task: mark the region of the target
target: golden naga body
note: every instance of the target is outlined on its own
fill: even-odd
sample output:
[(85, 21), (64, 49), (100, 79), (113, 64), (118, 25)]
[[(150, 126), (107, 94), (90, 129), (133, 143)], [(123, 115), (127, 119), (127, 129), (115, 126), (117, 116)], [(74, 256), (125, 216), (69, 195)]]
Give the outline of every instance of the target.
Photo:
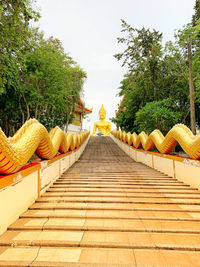
[(73, 134), (65, 133), (58, 127), (53, 128), (49, 133), (46, 128), (35, 119), (30, 119), (19, 129), (13, 137), (7, 138), (3, 132), (0, 127), (0, 174), (8, 174), (13, 173), (17, 171), (25, 165), (35, 152), (40, 158), (45, 159), (51, 159), (59, 152), (63, 154), (70, 150), (74, 150), (74, 149), (79, 147), (89, 135), (89, 132), (83, 132), (79, 134)]
[(97, 128), (98, 130), (98, 134), (106, 136), (109, 136), (110, 135), (111, 127), (111, 123), (106, 121), (105, 122), (106, 114), (106, 109), (105, 111), (103, 104), (101, 108), (99, 111), (99, 117), (100, 121), (94, 123), (94, 127), (92, 135), (95, 135)]
[(155, 146), (160, 152), (166, 154), (173, 150), (175, 146), (179, 143), (182, 148), (191, 158), (196, 159), (200, 159), (200, 134), (196, 135), (195, 137), (188, 127), (182, 124), (177, 124), (168, 132), (166, 136), (165, 136), (157, 129), (152, 132), (149, 136), (143, 131), (138, 136), (135, 132), (134, 134), (117, 131), (110, 132), (116, 137), (122, 141), (137, 148), (142, 146), (144, 150), (149, 151)]

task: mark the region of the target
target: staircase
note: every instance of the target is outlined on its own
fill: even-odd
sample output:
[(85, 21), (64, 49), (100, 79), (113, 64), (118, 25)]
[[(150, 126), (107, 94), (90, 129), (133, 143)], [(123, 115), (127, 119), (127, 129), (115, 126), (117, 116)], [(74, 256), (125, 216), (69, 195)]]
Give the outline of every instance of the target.
[(76, 163), (53, 184), (35, 203), (0, 237), (0, 266), (125, 266), (200, 266), (200, 191), (193, 189), (189, 186), (148, 167), (140, 163), (135, 162), (130, 158), (114, 143), (110, 137), (91, 137), (87, 147), (80, 160)]

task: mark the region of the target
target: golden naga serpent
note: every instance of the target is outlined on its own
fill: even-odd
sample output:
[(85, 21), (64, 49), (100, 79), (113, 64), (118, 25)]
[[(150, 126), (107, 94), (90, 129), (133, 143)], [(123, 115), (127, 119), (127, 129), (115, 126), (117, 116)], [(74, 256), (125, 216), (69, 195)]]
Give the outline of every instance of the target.
[(47, 129), (35, 119), (30, 119), (17, 131), (13, 137), (8, 137), (8, 139), (0, 127), (0, 174), (8, 174), (16, 172), (24, 166), (29, 160), (35, 152), (41, 159), (51, 159), (59, 152), (63, 154), (70, 150), (71, 151), (79, 147), (85, 140), (89, 136), (89, 132), (84, 132), (77, 134), (64, 133), (58, 126), (54, 128), (48, 133)]
[(138, 149), (141, 145), (145, 151), (150, 151), (155, 145), (159, 152), (166, 154), (173, 150), (174, 147), (179, 143), (182, 148), (191, 158), (196, 159), (200, 159), (200, 134), (195, 136), (188, 127), (182, 124), (177, 124), (168, 132), (166, 136), (165, 136), (157, 129), (152, 132), (149, 136), (143, 131), (138, 136), (135, 132), (134, 134), (124, 132), (116, 131), (111, 131), (112, 134), (117, 138), (131, 146), (131, 145)]

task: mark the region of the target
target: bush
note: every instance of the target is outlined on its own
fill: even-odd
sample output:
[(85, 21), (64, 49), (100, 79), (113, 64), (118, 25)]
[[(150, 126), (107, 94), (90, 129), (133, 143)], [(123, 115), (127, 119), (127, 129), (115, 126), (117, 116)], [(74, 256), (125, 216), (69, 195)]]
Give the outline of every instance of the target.
[(140, 131), (144, 131), (148, 134), (150, 134), (153, 130), (158, 129), (165, 135), (173, 126), (181, 121), (182, 114), (178, 111), (177, 110), (177, 106), (173, 103), (172, 99), (168, 98), (161, 101), (156, 101), (147, 103), (147, 104), (136, 113), (136, 118), (135, 122), (138, 126)]

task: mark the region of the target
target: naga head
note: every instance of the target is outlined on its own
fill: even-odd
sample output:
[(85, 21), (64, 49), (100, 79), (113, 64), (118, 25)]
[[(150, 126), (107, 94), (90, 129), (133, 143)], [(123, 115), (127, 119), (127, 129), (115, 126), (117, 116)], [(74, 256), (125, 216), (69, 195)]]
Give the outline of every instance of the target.
[(104, 120), (106, 116), (106, 110), (104, 108), (103, 103), (102, 106), (100, 110), (99, 111), (99, 116), (100, 120)]

